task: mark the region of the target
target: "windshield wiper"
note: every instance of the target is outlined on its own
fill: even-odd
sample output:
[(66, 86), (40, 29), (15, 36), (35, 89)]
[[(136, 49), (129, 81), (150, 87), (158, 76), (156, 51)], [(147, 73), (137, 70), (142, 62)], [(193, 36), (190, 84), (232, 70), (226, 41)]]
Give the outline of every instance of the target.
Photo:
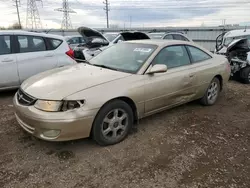
[(93, 64), (91, 65), (95, 66), (108, 69), (117, 71), (119, 69), (114, 68), (104, 65)]

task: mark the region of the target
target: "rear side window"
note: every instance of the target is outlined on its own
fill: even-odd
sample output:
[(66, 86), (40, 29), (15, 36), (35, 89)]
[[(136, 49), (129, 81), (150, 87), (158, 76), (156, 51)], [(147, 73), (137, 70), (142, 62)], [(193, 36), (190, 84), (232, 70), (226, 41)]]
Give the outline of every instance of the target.
[(46, 47), (44, 39), (42, 37), (32, 36), (20, 36), (16, 37), (18, 38), (19, 47), (20, 49), (20, 53), (35, 52), (42, 51), (46, 51)]
[(50, 44), (50, 46), (49, 50), (54, 50), (58, 48), (62, 43), (62, 40), (59, 39), (47, 38), (47, 40)]
[(209, 55), (205, 52), (195, 47), (189, 46), (186, 47), (189, 49), (189, 50), (192, 57), (193, 63), (195, 63), (203, 61), (210, 59), (211, 59), (211, 56)]
[(177, 40), (188, 41), (188, 39), (187, 38), (182, 36), (183, 35), (174, 34), (174, 39)]
[(0, 36), (0, 55), (9, 54), (11, 53), (10, 40), (10, 36), (7, 36), (4, 35)]
[(169, 35), (167, 35), (163, 38), (166, 39), (173, 39), (173, 37), (170, 33)]

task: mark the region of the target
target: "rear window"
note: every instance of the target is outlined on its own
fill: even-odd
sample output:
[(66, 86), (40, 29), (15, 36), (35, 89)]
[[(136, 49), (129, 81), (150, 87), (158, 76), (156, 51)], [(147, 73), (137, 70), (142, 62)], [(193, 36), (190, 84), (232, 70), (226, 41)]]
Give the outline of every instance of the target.
[(53, 48), (51, 50), (57, 49), (62, 43), (63, 41), (59, 39), (48, 38), (49, 43), (51, 44), (51, 48)]

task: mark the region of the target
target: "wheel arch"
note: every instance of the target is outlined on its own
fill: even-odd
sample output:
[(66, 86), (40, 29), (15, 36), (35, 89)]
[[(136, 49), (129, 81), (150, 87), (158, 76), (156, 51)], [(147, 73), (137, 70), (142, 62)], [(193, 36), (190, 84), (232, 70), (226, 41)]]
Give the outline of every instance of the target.
[(220, 89), (222, 90), (224, 86), (223, 85), (223, 77), (219, 74), (217, 75), (213, 78), (217, 78), (220, 82)]
[[(115, 100), (120, 100), (128, 104), (131, 108), (133, 113), (135, 123), (136, 122), (137, 122), (139, 118), (138, 119), (139, 115), (138, 117), (137, 107), (135, 103), (131, 98), (123, 96), (118, 97), (114, 98), (113, 98), (104, 103), (100, 108), (96, 114), (94, 118), (93, 125), (94, 123), (94, 122), (101, 109), (106, 105), (111, 102)], [(92, 124), (91, 133), (90, 135), (92, 135), (93, 126)]]

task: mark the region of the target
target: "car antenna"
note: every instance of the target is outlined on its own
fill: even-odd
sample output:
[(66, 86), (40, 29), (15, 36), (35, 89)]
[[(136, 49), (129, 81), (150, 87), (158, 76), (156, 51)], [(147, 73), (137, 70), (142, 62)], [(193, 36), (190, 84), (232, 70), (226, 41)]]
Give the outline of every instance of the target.
[(245, 28), (244, 32), (246, 32), (247, 28), (247, 26), (245, 26)]
[(53, 29), (49, 29), (46, 33), (47, 34)]

